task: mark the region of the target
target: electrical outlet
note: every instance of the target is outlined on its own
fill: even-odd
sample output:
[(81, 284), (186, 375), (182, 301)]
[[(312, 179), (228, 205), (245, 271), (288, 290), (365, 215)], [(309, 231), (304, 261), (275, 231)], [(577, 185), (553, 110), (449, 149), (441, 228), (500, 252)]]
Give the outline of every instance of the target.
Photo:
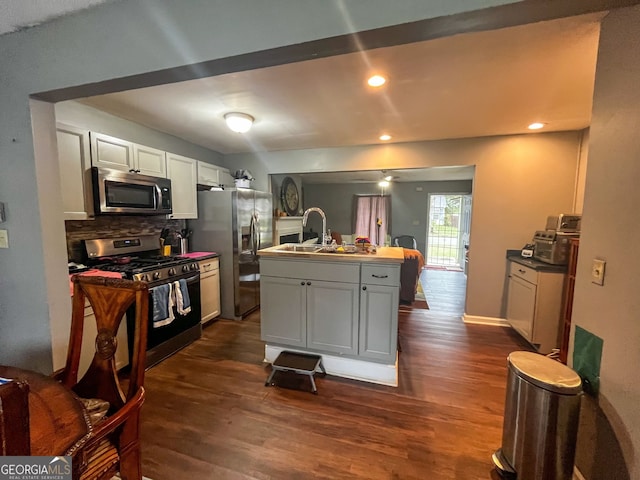
[(7, 230), (0, 230), (0, 248), (9, 248), (8, 239), (8, 234)]
[(592, 265), (592, 283), (599, 285), (603, 285), (604, 281), (605, 268), (606, 262), (600, 259), (594, 259)]

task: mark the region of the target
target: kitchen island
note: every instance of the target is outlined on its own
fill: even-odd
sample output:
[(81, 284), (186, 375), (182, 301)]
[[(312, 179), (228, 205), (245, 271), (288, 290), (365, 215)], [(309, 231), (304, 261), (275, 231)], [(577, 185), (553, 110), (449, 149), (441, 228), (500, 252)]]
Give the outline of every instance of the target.
[(296, 351), (321, 355), (328, 374), (388, 385), (397, 386), (397, 340), (400, 267), (404, 260), (403, 248), (382, 246), (374, 254), (359, 250), (355, 253), (339, 253), (329, 252), (319, 246), (300, 246), (298, 251), (294, 245), (286, 244), (259, 250), (260, 262), (261, 337), (265, 342), (265, 360), (272, 363), (282, 350)]

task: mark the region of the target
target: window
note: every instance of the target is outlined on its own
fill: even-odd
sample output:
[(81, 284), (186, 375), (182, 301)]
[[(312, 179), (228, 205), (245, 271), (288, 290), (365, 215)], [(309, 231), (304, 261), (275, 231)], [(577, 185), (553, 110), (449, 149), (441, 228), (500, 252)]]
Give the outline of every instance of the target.
[(388, 230), (390, 214), (390, 196), (386, 195), (366, 196), (360, 195), (355, 197), (355, 209), (356, 213), (355, 218), (355, 227), (354, 231), (356, 236), (367, 236), (373, 244), (380, 245), (384, 245)]

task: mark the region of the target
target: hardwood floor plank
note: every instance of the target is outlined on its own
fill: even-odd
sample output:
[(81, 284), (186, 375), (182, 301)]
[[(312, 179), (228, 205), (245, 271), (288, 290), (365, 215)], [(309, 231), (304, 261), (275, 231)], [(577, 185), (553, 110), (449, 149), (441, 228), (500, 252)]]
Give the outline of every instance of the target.
[[(146, 372), (147, 399), (143, 408), (141, 425), (143, 474), (153, 480), (232, 479), (288, 480), (293, 479), (498, 479), (492, 468), (491, 454), (500, 446), (507, 371), (506, 358), (511, 351), (530, 348), (520, 337), (507, 328), (464, 324), (461, 319), (465, 294), (458, 279), (432, 276), (430, 270), (424, 285), (431, 310), (414, 310), (399, 314), (399, 332), (404, 350), (399, 354), (399, 384), (397, 388), (329, 376), (317, 376), (318, 396), (302, 390), (263, 386), (271, 368), (263, 363), (264, 345), (260, 340), (259, 311), (240, 322), (220, 320), (205, 328), (203, 338)], [(282, 382), (308, 389), (308, 378), (281, 378)], [(456, 272), (435, 271), (446, 276)]]

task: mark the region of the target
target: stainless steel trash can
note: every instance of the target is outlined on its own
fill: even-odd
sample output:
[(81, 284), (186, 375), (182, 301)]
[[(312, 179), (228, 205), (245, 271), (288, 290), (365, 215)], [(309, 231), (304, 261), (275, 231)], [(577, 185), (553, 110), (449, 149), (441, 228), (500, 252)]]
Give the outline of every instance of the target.
[(557, 361), (536, 353), (517, 351), (508, 355), (508, 374), (502, 443), (502, 447), (493, 454), (493, 460), (499, 473), (508, 477), (515, 475), (521, 480), (571, 480), (572, 477), (582, 389), (580, 377), (570, 368)]

